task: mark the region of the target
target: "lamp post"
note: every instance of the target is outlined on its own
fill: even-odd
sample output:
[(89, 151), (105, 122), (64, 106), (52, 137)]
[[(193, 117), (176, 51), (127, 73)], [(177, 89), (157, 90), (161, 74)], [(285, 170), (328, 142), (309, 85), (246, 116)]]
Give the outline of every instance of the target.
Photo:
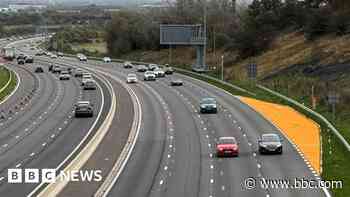
[(221, 58), (221, 80), (224, 81), (224, 55), (222, 55)]
[(206, 66), (206, 52), (207, 36), (207, 0), (205, 0), (203, 1), (204, 5), (203, 4), (204, 9), (203, 7), (204, 11), (203, 9), (204, 14), (203, 18), (204, 22), (204, 37), (205, 41), (204, 46), (203, 63), (206, 70), (207, 69)]

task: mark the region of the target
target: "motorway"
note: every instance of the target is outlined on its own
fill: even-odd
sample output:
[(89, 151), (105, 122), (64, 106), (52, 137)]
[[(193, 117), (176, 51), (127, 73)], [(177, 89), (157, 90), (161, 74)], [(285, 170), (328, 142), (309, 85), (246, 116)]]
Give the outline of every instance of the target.
[[(142, 122), (142, 128), (138, 140), (126, 167), (109, 194), (109, 196), (238, 196), (324, 196), (322, 190), (303, 190), (293, 189), (267, 190), (260, 188), (248, 190), (243, 187), (244, 180), (250, 177), (272, 179), (286, 179), (303, 178), (311, 180), (320, 178), (312, 173), (298, 153), (289, 142), (285, 139), (284, 154), (280, 156), (260, 156), (257, 152), (257, 138), (261, 133), (271, 131), (279, 131), (273, 125), (233, 96), (219, 89), (204, 83), (179, 74), (159, 80), (155, 82), (141, 82), (130, 86), (136, 93), (141, 100), (143, 117)], [(87, 64), (71, 58), (64, 58), (57, 62), (65, 64), (74, 64), (105, 72), (125, 81), (127, 73), (136, 73), (135, 69), (131, 70), (124, 69), (121, 64), (107, 64), (90, 60)], [(214, 158), (216, 140), (222, 136), (235, 136), (240, 143), (240, 158)], [(198, 113), (199, 99), (209, 96), (217, 98), (220, 106), (218, 115), (202, 115)], [(169, 87), (171, 77), (180, 78), (186, 83), (183, 87)], [(139, 79), (142, 79), (143, 74), (138, 74)], [(89, 190), (82, 184), (81, 187), (85, 190)], [(69, 195), (68, 188), (64, 194)], [(91, 192), (97, 189), (92, 187)], [(99, 164), (95, 163), (95, 169)], [(73, 194), (79, 196), (77, 192)]]
[[(5, 109), (5, 112), (12, 110), (12, 115), (1, 121), (0, 146), (0, 196), (26, 196), (35, 188), (37, 184), (13, 184), (7, 183), (7, 169), (12, 168), (57, 168), (71, 153), (84, 137), (91, 128), (95, 131), (103, 121), (110, 104), (110, 96), (104, 81), (97, 80), (101, 86), (97, 91), (81, 91), (80, 82), (76, 79), (72, 79), (68, 81), (60, 81), (57, 75), (49, 74), (46, 67), (44, 67), (46, 73), (34, 74), (34, 70), (37, 64), (23, 66), (10, 66), (17, 72), (21, 79), (21, 84), (16, 93), (12, 96), (4, 103), (4, 107), (12, 105), (12, 109)], [(98, 115), (93, 118), (81, 119), (74, 118), (73, 109), (73, 105), (79, 100), (88, 100), (92, 102)], [(96, 121), (95, 129), (92, 127)], [(27, 98), (23, 100), (19, 98)]]
[[(49, 62), (69, 66), (76, 66), (89, 69), (97, 75), (103, 75), (112, 85), (117, 95), (118, 104), (116, 116), (108, 134), (83, 168), (88, 169), (103, 169), (105, 178), (112, 168), (126, 142), (132, 124), (133, 114), (136, 109), (132, 107), (132, 97), (128, 88), (135, 93), (140, 102), (142, 116), (141, 125), (135, 146), (125, 167), (112, 186), (107, 196), (126, 196), (131, 197), (150, 196), (158, 197), (193, 196), (224, 197), (234, 196), (243, 197), (248, 196), (291, 197), (324, 197), (323, 190), (283, 189), (265, 189), (258, 186), (250, 190), (243, 187), (246, 178), (287, 179), (320, 179), (317, 175), (313, 174), (298, 153), (288, 141), (284, 141), (284, 155), (261, 156), (257, 152), (257, 139), (260, 134), (271, 131), (278, 132), (277, 128), (235, 97), (222, 90), (200, 81), (178, 74), (159, 79), (155, 82), (143, 82), (143, 73), (138, 73), (139, 84), (125, 84), (126, 74), (136, 73), (136, 69), (124, 69), (119, 63), (104, 63), (90, 60), (86, 63), (82, 63), (73, 58), (49, 59), (41, 56), (38, 62), (45, 66)], [(81, 96), (77, 80), (61, 83), (53, 75), (45, 73), (28, 79), (37, 90), (33, 97), (37, 96), (29, 106), (8, 129), (1, 129), (0, 142), (10, 144), (5, 152), (0, 149), (1, 169), (15, 166), (19, 164), (37, 168), (56, 167), (71, 152), (73, 148), (86, 133), (94, 120), (88, 120), (83, 124), (78, 120), (72, 119), (55, 140), (45, 149), (36, 151), (37, 155), (33, 159), (21, 161), (40, 145), (41, 141), (53, 134), (71, 112), (71, 106)], [(239, 158), (215, 158), (215, 145), (218, 138), (223, 136), (234, 136), (239, 141), (240, 153)], [(98, 190), (102, 183), (69, 183), (60, 194), (60, 196), (91, 196)], [(0, 193), (9, 196), (21, 196), (34, 188), (33, 184), (14, 185), (3, 183), (0, 187)], [(202, 115), (198, 112), (200, 99), (208, 96), (217, 98), (219, 105), (219, 113)], [(83, 92), (82, 97), (93, 101), (98, 108), (101, 104), (101, 96)], [(170, 87), (170, 78), (180, 78), (185, 82), (183, 87)], [(36, 121), (35, 129), (31, 129), (30, 134), (25, 136), (25, 128), (31, 128)], [(109, 94), (103, 82), (99, 82), (105, 95)], [(106, 105), (103, 109), (107, 110), (110, 97), (104, 96)], [(49, 121), (38, 121), (39, 117), (49, 119)], [(13, 137), (19, 135), (18, 143)], [(46, 116), (39, 116), (43, 112), (47, 112)]]

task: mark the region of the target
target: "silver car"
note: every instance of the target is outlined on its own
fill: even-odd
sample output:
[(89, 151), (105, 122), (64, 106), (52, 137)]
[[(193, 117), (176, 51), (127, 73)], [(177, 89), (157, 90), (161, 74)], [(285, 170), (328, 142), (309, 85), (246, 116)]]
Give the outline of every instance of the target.
[(62, 80), (69, 80), (70, 79), (70, 75), (68, 71), (64, 70), (66, 71), (61, 71), (60, 76), (59, 74), (59, 79)]
[(93, 109), (93, 105), (88, 101), (80, 101), (75, 105), (74, 109), (75, 117), (93, 117), (94, 114)]
[(90, 79), (86, 80), (83, 86), (83, 89), (86, 90), (95, 90), (96, 88), (96, 82), (94, 81), (95, 80)]
[(138, 79), (137, 81), (137, 77), (136, 74), (128, 74), (127, 77), (127, 83), (137, 83)]

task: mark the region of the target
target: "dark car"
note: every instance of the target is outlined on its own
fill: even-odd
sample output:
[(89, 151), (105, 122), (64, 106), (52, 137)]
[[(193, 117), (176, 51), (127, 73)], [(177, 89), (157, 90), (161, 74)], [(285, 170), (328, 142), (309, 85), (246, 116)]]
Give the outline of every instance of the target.
[(239, 154), (239, 147), (237, 142), (235, 138), (233, 137), (220, 137), (217, 143), (216, 148), (216, 153), (217, 157), (232, 156), (238, 156)]
[(263, 134), (258, 140), (258, 150), (260, 154), (267, 154), (271, 153), (276, 154), (282, 154), (283, 152), (283, 144), (282, 146), (283, 139), (277, 134), (273, 133), (269, 133), (267, 134)]
[(25, 59), (17, 59), (17, 63), (19, 64), (23, 64), (24, 66), (25, 62)]
[(27, 56), (23, 54), (19, 54), (17, 57), (17, 60), (22, 59), (24, 59), (25, 60)]
[(170, 85), (173, 86), (182, 86), (183, 85), (183, 81), (179, 79), (173, 79), (172, 81), (171, 79)]
[(149, 69), (144, 65), (139, 65), (137, 69), (138, 72), (145, 72)]
[(93, 117), (94, 111), (93, 113), (93, 108), (92, 103), (91, 105), (89, 101), (82, 101), (78, 102), (75, 106), (74, 110), (75, 114), (75, 117)]
[(215, 99), (213, 98), (203, 98), (200, 103), (200, 112), (203, 113), (217, 113), (217, 103)]
[(28, 56), (25, 60), (25, 63), (34, 63), (34, 58), (32, 56)]
[(166, 67), (165, 70), (165, 74), (170, 75), (174, 73), (174, 69), (171, 67)]
[(44, 71), (42, 67), (36, 67), (35, 71), (33, 72), (38, 73), (43, 73)]

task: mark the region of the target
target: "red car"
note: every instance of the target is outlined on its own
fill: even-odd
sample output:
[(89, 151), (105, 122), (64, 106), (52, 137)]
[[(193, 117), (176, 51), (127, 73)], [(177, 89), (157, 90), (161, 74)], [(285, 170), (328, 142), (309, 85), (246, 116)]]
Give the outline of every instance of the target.
[(220, 137), (216, 147), (216, 154), (218, 157), (231, 156), (238, 156), (239, 154), (239, 149), (238, 144), (235, 138), (233, 137)]

